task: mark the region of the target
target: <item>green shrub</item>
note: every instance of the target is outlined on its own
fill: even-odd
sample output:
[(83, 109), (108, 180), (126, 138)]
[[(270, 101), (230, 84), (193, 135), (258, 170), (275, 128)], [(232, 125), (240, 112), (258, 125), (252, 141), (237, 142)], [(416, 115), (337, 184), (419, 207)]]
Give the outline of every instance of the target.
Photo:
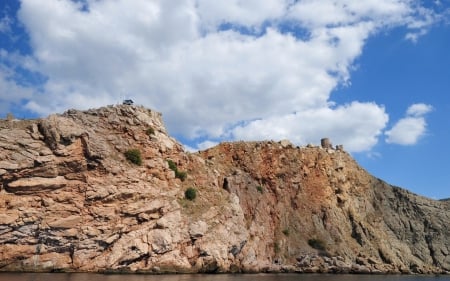
[(264, 191), (262, 186), (258, 185), (256, 188), (258, 192), (262, 194)]
[(176, 170), (175, 173), (176, 178), (178, 178), (182, 181), (184, 181), (187, 177), (187, 172), (181, 171)]
[(154, 135), (155, 134), (155, 130), (151, 127), (150, 127), (146, 130), (146, 134), (149, 136)]
[(275, 242), (274, 245), (274, 249), (275, 253), (278, 253), (276, 254), (280, 253), (281, 249), (279, 242)]
[(282, 231), (282, 232), (285, 236), (289, 236), (290, 232), (289, 228), (287, 228)]
[(167, 161), (170, 169), (174, 171), (177, 171), (177, 167), (175, 163), (171, 160), (170, 159), (168, 160)]
[(310, 246), (315, 249), (322, 251), (324, 251), (326, 249), (325, 242), (322, 240), (314, 238), (310, 239), (308, 241), (309, 246)]
[(142, 163), (142, 158), (140, 150), (136, 149), (128, 149), (124, 154), (127, 160), (132, 163), (137, 165), (141, 165)]
[(179, 180), (184, 181), (187, 177), (187, 172), (181, 171), (179, 171), (176, 165), (171, 159), (167, 160), (168, 164), (170, 169), (175, 172), (175, 177), (181, 179)]
[(191, 201), (195, 200), (196, 196), (197, 196), (197, 192), (195, 188), (189, 187), (191, 188), (186, 189), (185, 194), (185, 198)]

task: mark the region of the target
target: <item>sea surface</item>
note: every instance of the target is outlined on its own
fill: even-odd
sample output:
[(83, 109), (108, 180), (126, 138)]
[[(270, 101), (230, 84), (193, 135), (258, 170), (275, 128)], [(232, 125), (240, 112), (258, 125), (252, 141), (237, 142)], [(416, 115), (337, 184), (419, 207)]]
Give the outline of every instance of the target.
[(316, 274), (224, 274), (208, 275), (204, 274), (186, 275), (154, 275), (132, 274), (107, 274), (63, 273), (0, 273), (0, 281), (439, 281), (450, 280), (450, 275), (435, 276), (401, 275), (338, 275)]

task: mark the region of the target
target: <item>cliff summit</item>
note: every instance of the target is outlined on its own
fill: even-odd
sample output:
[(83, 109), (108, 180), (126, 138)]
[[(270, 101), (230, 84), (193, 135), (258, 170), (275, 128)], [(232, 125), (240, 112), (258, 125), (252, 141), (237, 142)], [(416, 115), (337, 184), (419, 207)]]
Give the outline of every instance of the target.
[(36, 120), (16, 120), (12, 118), (0, 121), (0, 271), (68, 271), (99, 272), (112, 271), (142, 272), (281, 272), (390, 273), (449, 273), (450, 266), (450, 206), (448, 201), (434, 201), (390, 185), (368, 174), (339, 146), (334, 149), (325, 138), (321, 146), (296, 147), (288, 141), (228, 142), (198, 153), (187, 153), (179, 142), (169, 136), (159, 113), (134, 104), (127, 104), (83, 111), (73, 110)]

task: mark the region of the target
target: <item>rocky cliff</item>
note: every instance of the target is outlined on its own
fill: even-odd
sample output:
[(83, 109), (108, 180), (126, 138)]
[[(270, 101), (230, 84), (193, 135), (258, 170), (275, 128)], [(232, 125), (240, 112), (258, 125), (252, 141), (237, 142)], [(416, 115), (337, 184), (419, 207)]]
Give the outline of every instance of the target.
[[(63, 114), (37, 120), (0, 120), (0, 271), (131, 271), (154, 272), (258, 272), (262, 271), (395, 273), (404, 272), (425, 273), (450, 271), (450, 202), (427, 199), (390, 185), (368, 174), (344, 150), (318, 147), (295, 147), (287, 141), (246, 142), (224, 143), (200, 153), (189, 153), (167, 133), (159, 113), (138, 106), (120, 105), (85, 111), (70, 110)], [(134, 164), (125, 156), (130, 149), (138, 151), (142, 159), (141, 165)], [(188, 200), (184, 195), (187, 188), (196, 189), (196, 199)]]

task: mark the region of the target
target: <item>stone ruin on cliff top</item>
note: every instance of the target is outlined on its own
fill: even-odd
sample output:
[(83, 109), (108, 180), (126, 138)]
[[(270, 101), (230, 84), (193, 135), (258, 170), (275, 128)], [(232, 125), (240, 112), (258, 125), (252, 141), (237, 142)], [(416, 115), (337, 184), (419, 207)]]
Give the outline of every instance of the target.
[[(321, 147), (325, 149), (334, 149), (332, 144), (329, 138), (322, 138), (321, 141)], [(342, 151), (344, 150), (342, 143), (341, 145), (336, 145), (336, 146), (335, 150)]]

